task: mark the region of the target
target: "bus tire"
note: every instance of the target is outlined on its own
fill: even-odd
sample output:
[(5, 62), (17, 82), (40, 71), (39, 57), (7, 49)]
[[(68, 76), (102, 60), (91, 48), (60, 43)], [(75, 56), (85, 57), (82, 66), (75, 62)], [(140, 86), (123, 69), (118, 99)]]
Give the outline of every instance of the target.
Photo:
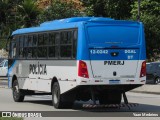
[(23, 102), (24, 100), (25, 95), (24, 95), (22, 90), (19, 89), (18, 81), (16, 80), (13, 81), (13, 86), (12, 90), (13, 98), (15, 102)]
[(99, 99), (99, 103), (102, 104), (120, 104), (121, 103), (122, 95), (121, 93), (114, 93), (110, 94), (104, 94), (100, 95)]
[(58, 82), (56, 82), (53, 84), (52, 91), (52, 100), (53, 106), (57, 109), (62, 108), (62, 102), (60, 92), (60, 88)]
[(58, 82), (56, 82), (53, 84), (52, 91), (52, 100), (53, 106), (57, 109), (67, 108), (71, 108), (74, 102), (75, 101), (63, 101), (67, 99), (65, 96), (60, 94), (60, 88)]

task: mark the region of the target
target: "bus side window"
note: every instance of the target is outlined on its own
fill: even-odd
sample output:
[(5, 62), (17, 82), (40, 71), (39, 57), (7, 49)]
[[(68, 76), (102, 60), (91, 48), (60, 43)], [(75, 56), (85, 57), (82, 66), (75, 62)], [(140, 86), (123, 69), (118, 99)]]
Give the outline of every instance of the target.
[(11, 58), (15, 58), (16, 56), (16, 42), (12, 42), (11, 45), (11, 49), (12, 53), (11, 54)]
[(37, 49), (38, 37), (37, 39), (38, 36), (37, 35), (33, 35), (33, 39), (32, 48), (32, 58), (37, 58)]
[[(47, 45), (46, 47), (48, 39), (48, 34), (40, 34), (38, 36), (38, 46), (37, 53), (39, 58), (46, 58), (47, 56)], [(45, 35), (45, 37), (43, 36)], [(47, 39), (46, 40), (46, 38), (47, 38)]]
[(19, 58), (23, 58), (23, 40), (24, 36), (20, 36), (19, 39)]
[(49, 34), (49, 43), (48, 41), (49, 45), (48, 43), (49, 49), (48, 47), (49, 52), (48, 50), (48, 56), (51, 58), (58, 58), (58, 45), (59, 37), (59, 33), (53, 32)]
[(43, 36), (43, 34), (39, 34), (38, 37), (38, 46), (43, 45), (44, 45)]
[(72, 31), (68, 31), (67, 34), (67, 44), (71, 44), (72, 42)]
[(28, 38), (28, 47), (31, 47), (32, 45), (33, 40), (33, 36), (29, 35)]
[(60, 48), (60, 57), (63, 58), (68, 58), (66, 59), (70, 58), (70, 60), (72, 56), (71, 52), (72, 54), (72, 47), (71, 40), (72, 42), (71, 35), (71, 31), (66, 31), (68, 32), (65, 31), (63, 32), (61, 32)]
[(28, 45), (28, 35), (25, 35), (24, 38), (24, 47), (27, 47)]
[(34, 36), (30, 35), (28, 37), (28, 41), (27, 54), (27, 58), (32, 58), (32, 49), (33, 37)]
[(28, 51), (27, 58), (32, 58), (32, 48), (30, 47), (28, 47)]
[(17, 46), (18, 48), (18, 43), (17, 45), (19, 38), (17, 36), (13, 36), (12, 40), (11, 40), (10, 53), (10, 58), (16, 58), (18, 53), (17, 54), (18, 51)]
[(47, 45), (48, 44), (48, 40), (49, 38), (47, 33), (46, 33), (43, 35), (44, 39), (43, 37), (43, 42), (44, 44), (42, 45)]
[(55, 45), (56, 41), (55, 40), (56, 33), (52, 32), (54, 33), (49, 33), (49, 44), (47, 45)]
[(28, 54), (28, 49), (27, 51), (28, 43), (28, 35), (25, 35), (24, 37), (24, 41), (23, 54), (23, 58), (26, 58)]
[(71, 44), (71, 31), (63, 31), (65, 32), (61, 32), (61, 39), (60, 44)]
[(77, 37), (78, 37), (77, 33), (78, 35), (77, 30), (74, 30), (73, 33), (73, 51), (72, 49), (73, 53), (73, 58), (76, 58), (77, 46)]
[(41, 58), (46, 58), (47, 56), (47, 47), (38, 47), (38, 57)]
[(37, 35), (33, 35), (33, 46), (37, 46)]
[(60, 33), (56, 33), (55, 36), (55, 41), (58, 43), (60, 40)]

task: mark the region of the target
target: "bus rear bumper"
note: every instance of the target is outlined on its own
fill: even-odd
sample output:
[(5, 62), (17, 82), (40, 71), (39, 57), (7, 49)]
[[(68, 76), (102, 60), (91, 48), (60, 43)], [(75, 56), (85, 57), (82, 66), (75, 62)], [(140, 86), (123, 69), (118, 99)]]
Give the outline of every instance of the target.
[(144, 78), (129, 78), (131, 79), (126, 78), (122, 78), (108, 79), (94, 79), (96, 78), (89, 79), (83, 78), (79, 79), (79, 82), (77, 82), (77, 85), (133, 85), (137, 84), (144, 85), (146, 82), (146, 77), (142, 77)]

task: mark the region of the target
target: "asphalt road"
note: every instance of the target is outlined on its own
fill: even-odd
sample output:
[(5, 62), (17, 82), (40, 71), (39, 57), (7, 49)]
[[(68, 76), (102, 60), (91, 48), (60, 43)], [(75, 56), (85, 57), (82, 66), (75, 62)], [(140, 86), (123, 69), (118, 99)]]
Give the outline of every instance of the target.
[[(78, 114), (73, 111), (80, 112), (84, 113), (80, 115), (88, 116), (87, 115), (93, 120), (97, 118), (98, 117), (94, 117), (92, 118), (90, 117), (96, 114), (99, 115), (100, 113), (103, 117), (104, 114), (113, 113), (116, 115), (116, 114), (123, 113), (132, 113), (130, 114), (141, 112), (145, 112), (154, 113), (159, 112), (159, 118), (160, 116), (160, 95), (150, 94), (135, 93), (131, 92), (127, 92), (126, 94), (128, 98), (129, 103), (138, 103), (139, 105), (130, 109), (127, 108), (129, 107), (123, 107), (119, 109), (115, 108), (99, 108), (87, 109), (82, 107), (82, 105), (85, 103), (81, 101), (76, 101), (72, 109), (56, 109), (52, 106), (51, 97), (52, 96), (26, 96), (24, 102), (18, 103), (14, 102), (12, 96), (12, 91), (6, 87), (2, 87), (2, 83), (0, 89), (0, 111), (64, 111), (70, 111), (74, 113), (72, 114)], [(4, 82), (3, 86), (6, 86), (6, 83)], [(127, 118), (125, 117), (123, 120), (124, 120)], [(90, 103), (91, 101), (87, 102)], [(59, 116), (58, 119), (60, 119)], [(115, 118), (118, 119), (118, 118), (119, 117)], [(89, 119), (87, 118), (86, 118), (87, 120)]]
[[(89, 111), (89, 109), (84, 108), (81, 106), (85, 103), (80, 101), (75, 102), (75, 103), (72, 109), (62, 109), (58, 110), (53, 107), (52, 104), (51, 100), (51, 96), (43, 95), (45, 96), (26, 96), (24, 102), (18, 103), (14, 102), (12, 97), (12, 93), (11, 89), (5, 88), (0, 88), (0, 111)], [(116, 112), (133, 112), (131, 111), (140, 112), (160, 112), (160, 95), (149, 94), (145, 94), (128, 92), (127, 94), (128, 100), (131, 103), (138, 103), (139, 105), (135, 107), (132, 107), (130, 110), (126, 107), (120, 108), (122, 109), (110, 108), (103, 108), (97, 109), (99, 108), (92, 109), (92, 111), (112, 111), (114, 110)], [(89, 101), (88, 103), (90, 103)]]

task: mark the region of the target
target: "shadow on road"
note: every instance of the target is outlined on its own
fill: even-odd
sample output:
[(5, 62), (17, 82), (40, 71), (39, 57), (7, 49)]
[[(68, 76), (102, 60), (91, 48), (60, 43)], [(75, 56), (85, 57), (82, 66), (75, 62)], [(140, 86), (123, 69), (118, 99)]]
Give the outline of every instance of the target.
[(83, 108), (82, 105), (79, 105), (79, 107), (75, 106), (74, 105), (73, 109), (78, 110), (90, 112), (159, 112), (160, 110), (160, 106), (151, 105), (145, 104), (138, 104), (138, 106), (132, 107), (128, 108), (130, 107), (124, 106), (126, 107), (114, 108), (97, 108), (99, 107), (95, 108)]
[(52, 106), (52, 101), (50, 100), (24, 100), (25, 103), (29, 103), (38, 104), (49, 106)]
[[(127, 106), (119, 108), (101, 108), (103, 107), (97, 108), (99, 107), (91, 108), (84, 108), (83, 106), (84, 102), (75, 102), (71, 109), (72, 110), (84, 111), (89, 112), (160, 112), (160, 106), (151, 105), (145, 104), (138, 104), (138, 106), (134, 107), (130, 107), (130, 110)], [(24, 102), (32, 103), (37, 104), (45, 105), (50, 106), (52, 106), (52, 101), (50, 100), (31, 100), (33, 101), (29, 100), (25, 100)]]

